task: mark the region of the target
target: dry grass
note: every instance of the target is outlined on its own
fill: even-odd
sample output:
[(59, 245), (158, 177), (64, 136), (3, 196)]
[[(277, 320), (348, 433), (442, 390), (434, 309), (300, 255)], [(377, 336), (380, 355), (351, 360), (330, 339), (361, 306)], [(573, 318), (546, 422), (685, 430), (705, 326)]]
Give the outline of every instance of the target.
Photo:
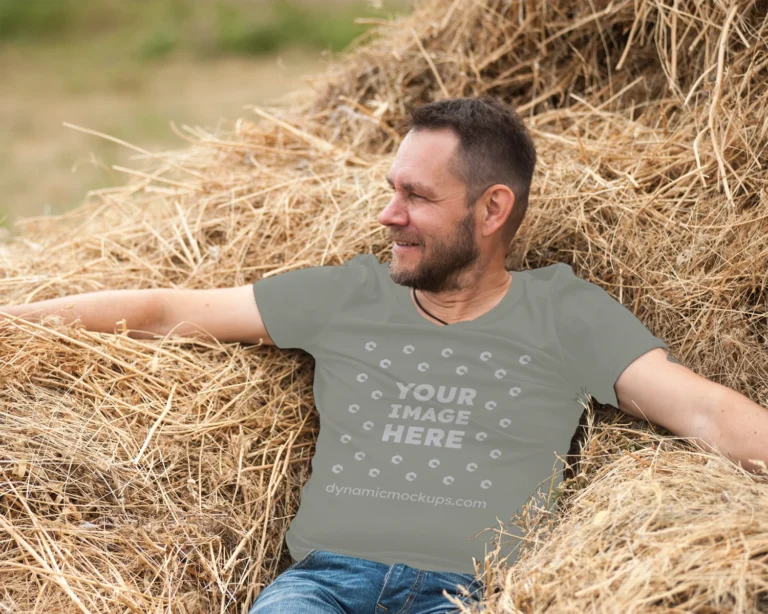
[[(390, 244), (375, 218), (388, 199), (384, 179), (410, 106), (449, 95), (489, 94), (518, 105), (534, 134), (540, 157), (529, 214), (509, 253), (508, 268), (531, 268), (562, 260), (626, 304), (695, 371), (768, 405), (768, 332), (767, 271), (768, 20), (765, 1), (717, 2), (638, 0), (579, 3), (428, 0), (403, 22), (380, 27), (380, 37), (361, 46), (317, 83), (317, 95), (243, 117), (226, 136), (188, 127), (180, 132), (190, 145), (177, 153), (150, 154), (127, 186), (94, 192), (88, 204), (57, 220), (29, 220), (20, 239), (2, 249), (3, 301), (16, 303), (108, 288), (227, 287), (302, 266), (339, 263), (362, 251), (388, 261)], [(173, 337), (156, 342), (21, 321), (1, 330), (2, 494), (1, 603), (13, 612), (245, 612), (259, 591), (288, 564), (282, 537), (297, 503), (317, 434), (310, 359), (302, 352)], [(589, 410), (581, 458), (557, 494), (562, 513), (554, 517), (533, 503), (513, 519), (525, 532), (524, 550), (513, 568), (488, 558), (484, 569), (488, 612), (768, 612), (768, 478), (747, 473), (731, 462), (641, 424), (621, 425), (617, 413), (599, 425)]]

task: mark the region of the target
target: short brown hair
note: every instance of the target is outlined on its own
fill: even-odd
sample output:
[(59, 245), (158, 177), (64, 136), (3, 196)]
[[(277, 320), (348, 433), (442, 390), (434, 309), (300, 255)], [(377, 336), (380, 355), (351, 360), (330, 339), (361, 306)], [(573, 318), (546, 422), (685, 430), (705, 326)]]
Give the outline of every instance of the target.
[(496, 184), (505, 184), (516, 195), (513, 209), (502, 230), (502, 238), (507, 246), (519, 228), (527, 210), (531, 181), (536, 161), (535, 147), (521, 117), (513, 108), (489, 97), (473, 97), (438, 100), (411, 110), (410, 130), (451, 128), (459, 138), (456, 171), (467, 186), (467, 206), (471, 209), (489, 186)]

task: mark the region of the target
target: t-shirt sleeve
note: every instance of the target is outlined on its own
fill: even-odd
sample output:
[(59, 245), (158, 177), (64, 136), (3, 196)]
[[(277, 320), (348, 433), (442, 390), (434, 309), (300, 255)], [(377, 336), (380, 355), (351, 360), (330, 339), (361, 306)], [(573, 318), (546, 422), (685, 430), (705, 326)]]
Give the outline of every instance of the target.
[(620, 375), (633, 361), (654, 348), (668, 348), (668, 344), (653, 334), (632, 312), (599, 286), (577, 276), (569, 265), (559, 262), (556, 274), (558, 283), (552, 284), (555, 294), (552, 298), (557, 335), (565, 365), (574, 383), (602, 403), (619, 407), (614, 386)]
[(283, 349), (299, 348), (311, 353), (320, 335), (332, 317), (339, 312), (345, 302), (360, 285), (364, 277), (363, 267), (373, 255), (361, 253), (340, 265), (327, 265), (307, 267), (293, 270), (258, 280), (252, 284), (258, 310), (268, 333), (277, 348)]

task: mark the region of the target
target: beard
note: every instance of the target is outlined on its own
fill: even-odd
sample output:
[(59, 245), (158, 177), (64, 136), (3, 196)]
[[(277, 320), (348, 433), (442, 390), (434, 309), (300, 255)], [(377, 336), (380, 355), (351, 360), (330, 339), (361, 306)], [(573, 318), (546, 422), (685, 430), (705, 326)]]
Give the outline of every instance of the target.
[[(402, 256), (393, 254), (393, 258), (389, 264), (390, 277), (395, 283), (426, 292), (436, 293), (460, 289), (458, 279), (461, 273), (467, 270), (478, 259), (480, 252), (474, 238), (475, 222), (473, 210), (469, 210), (468, 214), (457, 224), (455, 236), (446, 241), (432, 239), (429, 244), (429, 256), (426, 255), (426, 246), (422, 245), (414, 249), (412, 253)], [(408, 263), (411, 258), (415, 263)]]

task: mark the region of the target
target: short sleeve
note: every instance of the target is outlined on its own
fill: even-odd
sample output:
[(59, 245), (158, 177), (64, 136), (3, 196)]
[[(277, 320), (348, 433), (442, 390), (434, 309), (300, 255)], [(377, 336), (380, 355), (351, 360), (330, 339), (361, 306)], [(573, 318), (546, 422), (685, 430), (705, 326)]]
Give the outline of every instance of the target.
[(627, 308), (600, 287), (577, 276), (569, 265), (560, 263), (554, 280), (552, 297), (556, 331), (566, 369), (574, 383), (602, 403), (618, 407), (614, 385), (623, 371), (635, 360), (654, 348), (668, 348), (668, 344), (656, 336)]
[(324, 265), (292, 270), (253, 282), (253, 290), (256, 304), (268, 334), (279, 349), (299, 348), (311, 353), (319, 336), (333, 316), (339, 312), (345, 302), (361, 284), (365, 276), (364, 267), (374, 255), (360, 254), (340, 265)]

